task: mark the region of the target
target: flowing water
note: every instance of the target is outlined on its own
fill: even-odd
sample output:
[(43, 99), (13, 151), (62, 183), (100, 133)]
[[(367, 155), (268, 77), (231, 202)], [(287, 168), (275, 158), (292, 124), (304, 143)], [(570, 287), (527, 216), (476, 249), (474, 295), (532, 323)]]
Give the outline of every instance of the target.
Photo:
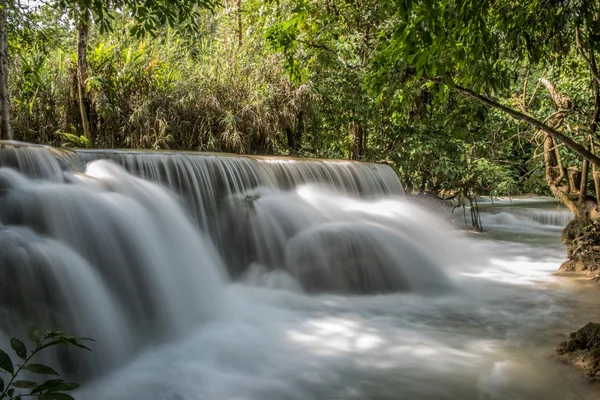
[(85, 385), (73, 395), (79, 399), (459, 399), (596, 399), (600, 389), (586, 383), (578, 371), (553, 360), (553, 347), (573, 329), (600, 316), (598, 290), (589, 283), (552, 275), (565, 257), (559, 234), (570, 216), (547, 199), (504, 201), (483, 207), (484, 234), (469, 234), (445, 212), (425, 207), (406, 198), (392, 170), (385, 166), (350, 162), (239, 157), (191, 153), (144, 153), (109, 151), (64, 151), (4, 141), (0, 149), (0, 182), (0, 332), (0, 341), (31, 323), (96, 338), (91, 355), (77, 350), (47, 354), (46, 361)]

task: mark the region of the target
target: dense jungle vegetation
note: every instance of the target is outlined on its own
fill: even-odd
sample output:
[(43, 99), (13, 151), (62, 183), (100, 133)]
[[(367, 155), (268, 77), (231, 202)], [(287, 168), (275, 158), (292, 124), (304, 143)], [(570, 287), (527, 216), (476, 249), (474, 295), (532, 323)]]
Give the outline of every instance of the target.
[(599, 77), (595, 57), (600, 47), (600, 2), (596, 0), (239, 0), (207, 1), (147, 0), (143, 1), (51, 0), (30, 2), (4, 1), (2, 31), (7, 34), (7, 49), (0, 46), (4, 78), (8, 75), (9, 110), (0, 89), (0, 101), (9, 114), (2, 114), (2, 136), (24, 141), (64, 146), (190, 150), (350, 159), (389, 163), (398, 173), (406, 187), (418, 191), (432, 191), (440, 195), (479, 193), (493, 195), (551, 192), (577, 213), (589, 197), (596, 197), (595, 183), (600, 181), (596, 126), (600, 116)]

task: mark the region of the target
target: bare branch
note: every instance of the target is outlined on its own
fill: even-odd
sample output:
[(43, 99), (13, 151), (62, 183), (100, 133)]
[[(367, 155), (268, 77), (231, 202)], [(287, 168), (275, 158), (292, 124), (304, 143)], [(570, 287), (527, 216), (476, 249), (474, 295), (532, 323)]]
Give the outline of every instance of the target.
[(454, 89), (464, 96), (480, 101), (480, 102), (505, 113), (514, 118), (528, 123), (536, 128), (563, 143), (581, 156), (588, 159), (594, 164), (600, 167), (600, 159), (585, 148), (585, 147), (566, 136), (555, 129), (532, 117), (520, 112), (500, 104), (488, 98), (478, 94), (469, 89), (458, 86), (454, 86)]

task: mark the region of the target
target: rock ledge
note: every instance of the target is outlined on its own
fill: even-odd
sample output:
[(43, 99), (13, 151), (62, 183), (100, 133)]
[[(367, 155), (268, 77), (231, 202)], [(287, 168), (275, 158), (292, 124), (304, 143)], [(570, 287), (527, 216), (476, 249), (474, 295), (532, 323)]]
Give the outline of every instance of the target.
[(565, 362), (569, 363), (582, 369), (585, 373), (586, 378), (592, 381), (600, 382), (600, 323), (594, 323), (590, 322), (577, 331), (570, 334), (569, 340), (563, 342), (558, 345), (556, 349), (556, 353), (559, 359)]

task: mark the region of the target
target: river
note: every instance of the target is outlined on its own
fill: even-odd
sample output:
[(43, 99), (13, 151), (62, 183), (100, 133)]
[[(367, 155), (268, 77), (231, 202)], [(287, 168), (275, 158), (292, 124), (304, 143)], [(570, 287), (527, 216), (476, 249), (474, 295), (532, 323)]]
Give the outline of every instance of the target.
[[(386, 171), (368, 177), (352, 165), (325, 167), (312, 175), (287, 175), (285, 188), (264, 182), (281, 182), (278, 170), (304, 172), (304, 167), (265, 167), (244, 159), (243, 170), (261, 178), (265, 168), (275, 171), (269, 180), (241, 188), (213, 203), (198, 211), (191, 199), (207, 199), (200, 183), (194, 197), (181, 188), (187, 172), (181, 165), (173, 167), (175, 180), (156, 167), (153, 183), (134, 176), (109, 161), (92, 161), (79, 154), (83, 174), (53, 162), (53, 156), (35, 157), (18, 167), (28, 178), (9, 168), (0, 169), (0, 265), (11, 284), (2, 300), (2, 328), (6, 333), (17, 331), (30, 322), (65, 325), (59, 328), (98, 339), (91, 354), (50, 355), (47, 361), (59, 363), (61, 370), (85, 382), (73, 395), (78, 399), (109, 400), (132, 399), (278, 399), (596, 399), (600, 390), (584, 380), (581, 372), (554, 360), (553, 347), (589, 320), (600, 320), (598, 291), (593, 282), (554, 274), (566, 256), (559, 235), (569, 216), (548, 198), (506, 200), (484, 205), (483, 234), (467, 233), (458, 215), (454, 222), (447, 212), (437, 211), (406, 198)], [(341, 168), (346, 170), (329, 186), (327, 176)], [(235, 170), (234, 161), (227, 161), (226, 170)], [(40, 180), (32, 171), (48, 171)], [(169, 192), (157, 183), (165, 185), (180, 195)]]

